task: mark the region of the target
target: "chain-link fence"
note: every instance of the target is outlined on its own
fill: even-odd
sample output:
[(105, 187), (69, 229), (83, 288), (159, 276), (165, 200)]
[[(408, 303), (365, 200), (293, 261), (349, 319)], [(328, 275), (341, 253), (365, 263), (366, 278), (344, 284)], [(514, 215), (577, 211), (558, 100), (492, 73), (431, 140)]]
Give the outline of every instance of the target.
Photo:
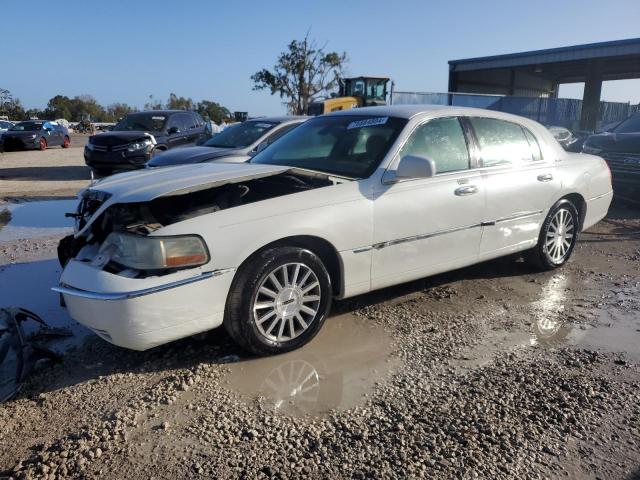
[[(447, 105), (482, 108), (510, 113), (530, 118), (548, 126), (562, 126), (574, 130), (579, 129), (582, 100), (574, 99), (543, 97), (526, 97), (449, 93), (413, 92), (403, 92), (393, 91), (392, 104), (424, 104)], [(598, 126), (602, 126), (625, 119), (631, 114), (638, 110), (638, 106), (632, 106), (628, 103), (612, 102), (600, 102)]]

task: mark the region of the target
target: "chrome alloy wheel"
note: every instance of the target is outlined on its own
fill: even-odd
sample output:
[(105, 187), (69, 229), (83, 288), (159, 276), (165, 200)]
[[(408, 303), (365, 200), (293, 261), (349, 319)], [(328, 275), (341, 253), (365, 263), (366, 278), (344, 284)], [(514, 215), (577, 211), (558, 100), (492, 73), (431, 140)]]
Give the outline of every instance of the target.
[(260, 333), (269, 340), (281, 342), (294, 339), (307, 330), (317, 316), (321, 298), (320, 283), (315, 273), (307, 265), (300, 263), (287, 263), (276, 268), (264, 278), (255, 296), (253, 304), (253, 314), (255, 323)]
[(573, 215), (567, 209), (561, 208), (556, 212), (551, 221), (547, 230), (545, 241), (545, 250), (550, 260), (555, 263), (561, 263), (571, 248), (575, 233)]

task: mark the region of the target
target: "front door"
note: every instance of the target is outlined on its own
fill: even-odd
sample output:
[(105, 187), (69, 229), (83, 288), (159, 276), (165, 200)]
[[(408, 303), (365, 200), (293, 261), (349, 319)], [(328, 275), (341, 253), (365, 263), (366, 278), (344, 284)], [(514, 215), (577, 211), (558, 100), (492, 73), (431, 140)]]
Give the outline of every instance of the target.
[(417, 127), (402, 148), (398, 156), (417, 155), (432, 159), (436, 167), (436, 175), (430, 178), (409, 180), (382, 186), (374, 194), (374, 240), (372, 258), (372, 288), (379, 288), (422, 277), (472, 263), (476, 261), (482, 232), (481, 225), (485, 194), (482, 175), (477, 169), (473, 169), (468, 147), (469, 142), (458, 119), (454, 117), (433, 119)]

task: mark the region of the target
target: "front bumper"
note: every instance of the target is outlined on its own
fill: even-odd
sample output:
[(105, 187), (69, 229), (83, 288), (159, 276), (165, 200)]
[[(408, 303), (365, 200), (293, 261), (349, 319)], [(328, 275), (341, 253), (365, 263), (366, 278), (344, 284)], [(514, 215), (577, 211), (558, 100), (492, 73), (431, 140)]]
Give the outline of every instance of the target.
[(3, 148), (8, 150), (13, 149), (22, 149), (39, 148), (38, 138), (18, 137), (3, 137)]
[(228, 269), (205, 272), (199, 269), (185, 270), (164, 276), (141, 279), (126, 278), (100, 270), (82, 262), (71, 260), (63, 272), (59, 286), (52, 289), (62, 294), (71, 317), (92, 330), (102, 338), (116, 345), (136, 350), (145, 350), (175, 340), (218, 327), (222, 324), (226, 300), (233, 276), (233, 269)]
[(146, 150), (142, 150), (134, 152), (129, 152), (125, 149), (114, 151), (110, 150), (106, 151), (96, 151), (85, 147), (84, 152), (85, 164), (94, 169), (108, 171), (133, 170), (144, 168), (146, 164), (151, 158), (151, 151)]

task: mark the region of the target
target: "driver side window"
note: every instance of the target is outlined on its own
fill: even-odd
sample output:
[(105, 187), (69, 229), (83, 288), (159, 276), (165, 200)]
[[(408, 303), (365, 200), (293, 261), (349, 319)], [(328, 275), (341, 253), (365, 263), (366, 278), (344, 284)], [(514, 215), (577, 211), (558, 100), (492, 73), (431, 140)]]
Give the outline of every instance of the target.
[(411, 135), (400, 151), (400, 158), (409, 155), (421, 156), (433, 160), (436, 166), (436, 174), (470, 169), (470, 160), (465, 136), (461, 125), (457, 118), (437, 118), (419, 126)]

